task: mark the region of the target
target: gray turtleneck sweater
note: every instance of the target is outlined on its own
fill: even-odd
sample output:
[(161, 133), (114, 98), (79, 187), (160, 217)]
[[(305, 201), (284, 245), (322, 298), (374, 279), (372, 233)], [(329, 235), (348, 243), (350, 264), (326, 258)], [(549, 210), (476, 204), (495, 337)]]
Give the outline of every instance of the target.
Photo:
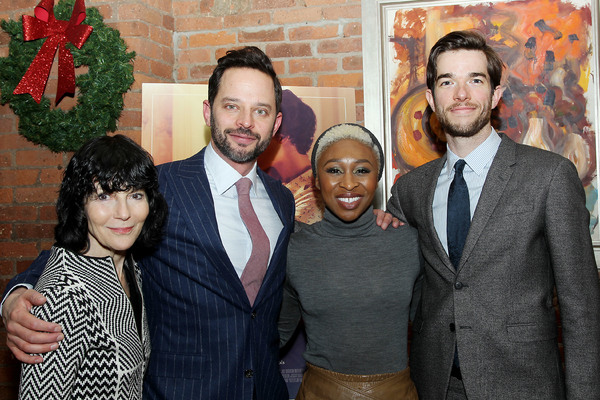
[(293, 233), (289, 242), (287, 271), (283, 303), (279, 321), (279, 328), (282, 347), (293, 334), (301, 318), (304, 322), (307, 340), (307, 347), (303, 358), (312, 364), (336, 372), (348, 374), (375, 374), (396, 372), (407, 368), (407, 336), (409, 316), (414, 314), (419, 297), (421, 266), (416, 230), (406, 225), (384, 231), (376, 225), (371, 207), (358, 219), (350, 224), (340, 220), (327, 209), (323, 220), (312, 225), (303, 225), (299, 231)]

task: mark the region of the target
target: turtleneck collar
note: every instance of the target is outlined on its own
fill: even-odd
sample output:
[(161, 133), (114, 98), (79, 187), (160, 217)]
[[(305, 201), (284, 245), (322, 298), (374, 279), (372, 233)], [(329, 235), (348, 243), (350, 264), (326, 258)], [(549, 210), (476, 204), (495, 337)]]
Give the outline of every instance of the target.
[(373, 212), (373, 206), (370, 206), (357, 220), (350, 222), (346, 222), (340, 219), (332, 213), (329, 209), (325, 208), (323, 219), (319, 225), (323, 232), (334, 236), (347, 237), (354, 237), (360, 235), (367, 234), (376, 226), (375, 222), (376, 218)]

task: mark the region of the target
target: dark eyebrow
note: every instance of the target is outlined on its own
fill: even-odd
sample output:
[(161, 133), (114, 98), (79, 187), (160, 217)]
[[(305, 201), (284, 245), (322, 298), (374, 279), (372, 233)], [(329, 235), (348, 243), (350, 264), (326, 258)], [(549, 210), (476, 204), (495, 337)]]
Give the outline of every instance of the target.
[(238, 98), (230, 97), (223, 97), (221, 100), (221, 102), (239, 102), (240, 100)]
[(486, 79), (488, 78), (488, 75), (485, 73), (477, 72), (473, 72), (469, 74), (471, 78), (476, 77), (482, 77)]
[[(236, 103), (241, 101), (240, 99), (233, 97), (224, 97), (221, 101), (222, 103), (231, 102)], [(253, 107), (263, 107), (268, 109), (269, 110), (273, 109), (272, 108), (271, 104), (265, 103), (260, 102), (258, 103), (253, 104)]]
[(448, 78), (452, 78), (454, 74), (450, 73), (446, 73), (444, 74), (438, 75), (436, 79), (436, 81), (437, 81), (441, 79)]
[[(487, 79), (487, 75), (486, 73), (478, 72), (471, 72), (469, 75), (470, 78), (477, 77), (482, 77), (486, 79)], [(437, 81), (441, 79), (447, 78), (451, 78), (450, 79), (454, 77), (454, 74), (449, 72), (449, 73), (442, 74), (437, 77), (436, 80)]]

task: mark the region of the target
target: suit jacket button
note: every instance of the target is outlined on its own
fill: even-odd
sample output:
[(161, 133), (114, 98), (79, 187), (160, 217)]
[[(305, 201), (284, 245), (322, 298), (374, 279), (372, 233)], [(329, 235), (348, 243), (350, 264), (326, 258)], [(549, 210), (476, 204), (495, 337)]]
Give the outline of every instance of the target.
[(255, 319), (257, 315), (256, 312), (252, 312), (251, 314), (251, 318), (254, 319)]
[(252, 378), (253, 376), (253, 370), (251, 369), (247, 369), (249, 370), (245, 370), (244, 374), (246, 378)]
[(455, 325), (454, 323), (450, 323), (449, 326), (449, 328), (451, 332), (455, 332)]
[(463, 288), (463, 284), (461, 282), (457, 281), (454, 285), (455, 289), (460, 290)]

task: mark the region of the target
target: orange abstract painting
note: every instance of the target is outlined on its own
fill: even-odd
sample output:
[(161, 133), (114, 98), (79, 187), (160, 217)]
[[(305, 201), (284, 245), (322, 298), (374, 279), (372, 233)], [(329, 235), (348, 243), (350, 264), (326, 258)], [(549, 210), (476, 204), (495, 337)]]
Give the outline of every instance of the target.
[(594, 233), (598, 222), (598, 190), (596, 138), (598, 112), (597, 51), (593, 46), (598, 35), (598, 29), (594, 24), (596, 0), (519, 0), (492, 2), (460, 2), (456, 5), (447, 5), (416, 7), (414, 1), (409, 5), (399, 2), (397, 8), (386, 15), (387, 63), (384, 67), (389, 71), (387, 84), (389, 97), (393, 180), (410, 170), (442, 155), (445, 150), (445, 137), (425, 99), (425, 68), (429, 50), (440, 37), (454, 30), (475, 29), (484, 34), (490, 44), (500, 55), (508, 67), (502, 80), (506, 89), (493, 117), (493, 125), (516, 141), (552, 151), (569, 158), (576, 166), (588, 197), (588, 205), (592, 218), (590, 229)]

